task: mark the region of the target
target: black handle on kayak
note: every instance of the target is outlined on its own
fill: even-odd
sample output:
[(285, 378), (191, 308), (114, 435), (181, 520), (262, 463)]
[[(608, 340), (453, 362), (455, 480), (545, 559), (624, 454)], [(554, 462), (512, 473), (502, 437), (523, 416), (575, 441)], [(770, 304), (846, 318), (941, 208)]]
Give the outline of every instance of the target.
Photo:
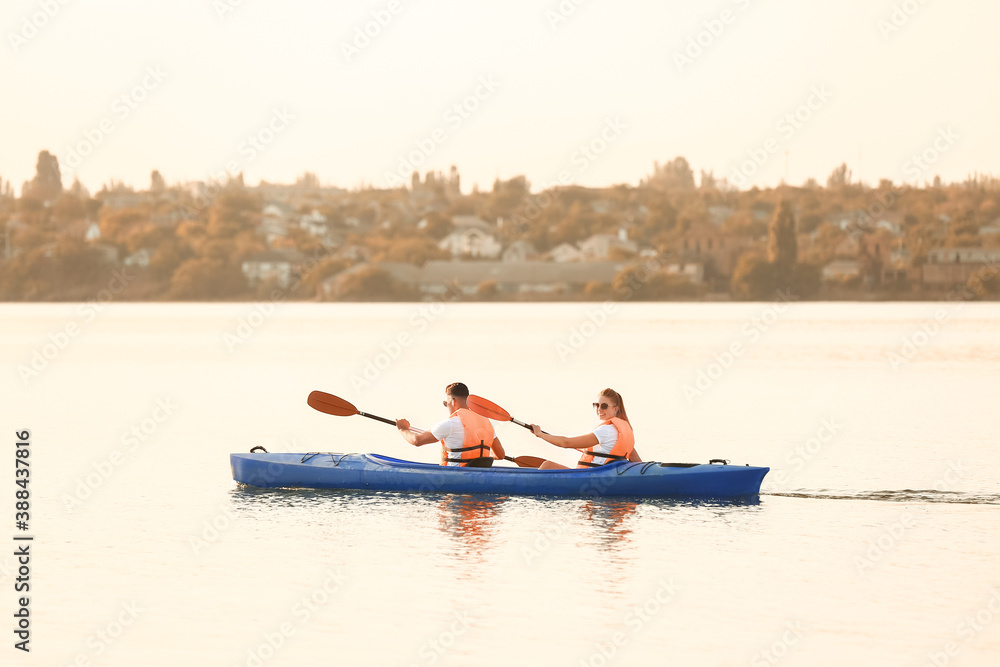
[(721, 459), (715, 458), (710, 460), (709, 464), (719, 463), (725, 465), (729, 464), (729, 460), (725, 459)]
[(359, 411), (357, 414), (365, 417), (391, 425), (395, 425), (396, 423), (395, 421), (385, 418), (371, 414)]

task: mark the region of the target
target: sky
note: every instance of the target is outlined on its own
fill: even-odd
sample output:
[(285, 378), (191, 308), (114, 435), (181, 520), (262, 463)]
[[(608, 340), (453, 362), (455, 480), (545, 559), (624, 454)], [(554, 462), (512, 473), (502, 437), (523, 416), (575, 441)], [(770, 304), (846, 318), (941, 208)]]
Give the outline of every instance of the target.
[(0, 106), (0, 177), (18, 188), (34, 174), (37, 153), (44, 149), (58, 155), (67, 187), (75, 176), (94, 192), (112, 178), (145, 190), (154, 168), (171, 184), (223, 177), (227, 171), (244, 173), (245, 182), (289, 182), (309, 170), (325, 184), (348, 188), (397, 185), (400, 174), (458, 167), (464, 192), (523, 174), (536, 190), (562, 182), (595, 187), (624, 183), (636, 185), (660, 163), (684, 156), (695, 171), (708, 170), (742, 188), (825, 179), (836, 166), (846, 161), (856, 180), (922, 184), (937, 176), (957, 182), (974, 173), (997, 174), (1000, 151), (1000, 3), (983, 0), (706, 0), (510, 0), (482, 3), (454, 0), (377, 0), (373, 2), (230, 0), (117, 1), (113, 0), (7, 0), (0, 11), (0, 69), (4, 101)]

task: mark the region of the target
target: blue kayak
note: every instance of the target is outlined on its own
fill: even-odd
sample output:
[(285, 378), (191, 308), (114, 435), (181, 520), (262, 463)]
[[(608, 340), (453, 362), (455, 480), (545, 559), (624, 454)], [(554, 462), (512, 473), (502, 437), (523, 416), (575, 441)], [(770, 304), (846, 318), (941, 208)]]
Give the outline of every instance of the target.
[(490, 468), (446, 467), (435, 464), (411, 462), (373, 454), (314, 453), (301, 454), (281, 453), (235, 453), (230, 455), (233, 478), (238, 482), (259, 488), (296, 488), (521, 495), (730, 498), (756, 495), (769, 468), (722, 464), (636, 463), (624, 461), (594, 468), (545, 470), (497, 466)]

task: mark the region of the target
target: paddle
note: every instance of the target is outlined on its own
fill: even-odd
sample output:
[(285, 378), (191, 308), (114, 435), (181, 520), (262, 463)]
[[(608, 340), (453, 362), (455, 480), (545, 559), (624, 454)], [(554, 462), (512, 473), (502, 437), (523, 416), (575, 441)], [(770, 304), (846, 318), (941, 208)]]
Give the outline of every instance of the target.
[(353, 404), (339, 397), (320, 391), (312, 391), (307, 398), (307, 402), (309, 406), (321, 412), (332, 415), (339, 416), (347, 416), (358, 415), (362, 416), (391, 425), (395, 425), (395, 421), (360, 411)]
[(474, 395), (470, 395), (468, 399), (468, 406), (476, 413), (496, 421), (510, 421), (531, 431), (531, 425), (518, 420), (512, 417), (506, 410), (494, 403), (484, 398)]
[(532, 468), (539, 468), (545, 459), (539, 457), (529, 456), (526, 455), (517, 457), (505, 456), (504, 459), (516, 463), (519, 467)]
[[(353, 404), (339, 397), (320, 391), (312, 391), (306, 400), (309, 406), (321, 412), (336, 416), (349, 416), (358, 415), (395, 426), (395, 421), (358, 410)], [(528, 456), (515, 457), (505, 456), (504, 458), (515, 463), (520, 467), (537, 468), (546, 460), (538, 457)], [(415, 432), (423, 432), (418, 429), (410, 428)]]
[[(490, 419), (497, 421), (509, 421), (531, 430), (531, 425), (525, 423), (515, 419), (504, 409), (496, 404), (484, 398), (474, 395), (470, 395), (468, 399), (468, 404), (471, 410)], [(532, 456), (521, 456), (513, 458), (506, 455), (505, 459), (515, 462), (520, 467), (538, 468), (546, 459)]]

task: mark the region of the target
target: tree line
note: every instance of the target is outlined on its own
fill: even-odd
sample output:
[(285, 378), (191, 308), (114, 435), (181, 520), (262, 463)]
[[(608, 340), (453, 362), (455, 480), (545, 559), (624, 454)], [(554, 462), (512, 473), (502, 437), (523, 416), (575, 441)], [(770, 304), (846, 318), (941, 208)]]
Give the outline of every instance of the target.
[[(322, 187), (314, 174), (306, 174), (294, 185), (247, 187), (239, 176), (216, 188), (209, 199), (181, 186), (170, 186), (158, 171), (152, 172), (148, 189), (137, 192), (113, 181), (92, 194), (76, 180), (64, 189), (56, 158), (44, 150), (38, 156), (35, 175), (15, 197), (12, 185), (0, 179), (0, 224), (4, 251), (0, 256), (0, 299), (8, 301), (84, 300), (100, 289), (123, 258), (146, 249), (149, 266), (130, 269), (134, 277), (120, 298), (128, 300), (216, 300), (261, 298), (276, 287), (270, 283), (250, 285), (241, 267), (246, 258), (268, 250), (294, 251), (313, 260), (285, 296), (311, 300), (321, 282), (365, 260), (415, 264), (451, 257), (438, 245), (453, 230), (455, 217), (473, 215), (489, 222), (504, 245), (525, 240), (540, 255), (564, 243), (576, 244), (593, 235), (621, 233), (658, 256), (678, 250), (683, 238), (699, 225), (712, 224), (727, 237), (743, 241), (745, 249), (730, 276), (712, 271), (708, 261), (707, 284), (698, 287), (670, 275), (650, 275), (629, 297), (650, 299), (703, 298), (708, 292), (740, 299), (762, 299), (785, 286), (802, 297), (821, 295), (820, 268), (842, 254), (845, 240), (878, 233), (877, 222), (888, 219), (895, 227), (890, 242), (907, 250), (908, 265), (919, 266), (934, 247), (1000, 246), (995, 227), (1000, 216), (1000, 184), (996, 178), (974, 175), (960, 183), (944, 184), (938, 179), (924, 187), (902, 186), (883, 179), (876, 187), (852, 181), (848, 165), (836, 166), (823, 186), (812, 180), (802, 185), (738, 190), (710, 173), (695, 175), (683, 157), (656, 166), (640, 184), (603, 187), (558, 186), (534, 192), (525, 176), (496, 180), (490, 189), (459, 192), (457, 173), (417, 175), (406, 188), (342, 190)], [(343, 299), (419, 298), (374, 269), (351, 279)], [(277, 191), (291, 205), (291, 222), (279, 237), (269, 240), (262, 234), (263, 210)], [(559, 298), (616, 298), (614, 285), (589, 285), (578, 294), (562, 294)], [(325, 234), (315, 235), (298, 225), (298, 217), (315, 211), (327, 221)], [(635, 264), (615, 281), (621, 286), (640, 268), (643, 258), (618, 248), (612, 258)], [(494, 286), (482, 285), (481, 299), (502, 298)], [(841, 287), (861, 292), (873, 289), (859, 282)], [(86, 239), (94, 224), (100, 239)]]

